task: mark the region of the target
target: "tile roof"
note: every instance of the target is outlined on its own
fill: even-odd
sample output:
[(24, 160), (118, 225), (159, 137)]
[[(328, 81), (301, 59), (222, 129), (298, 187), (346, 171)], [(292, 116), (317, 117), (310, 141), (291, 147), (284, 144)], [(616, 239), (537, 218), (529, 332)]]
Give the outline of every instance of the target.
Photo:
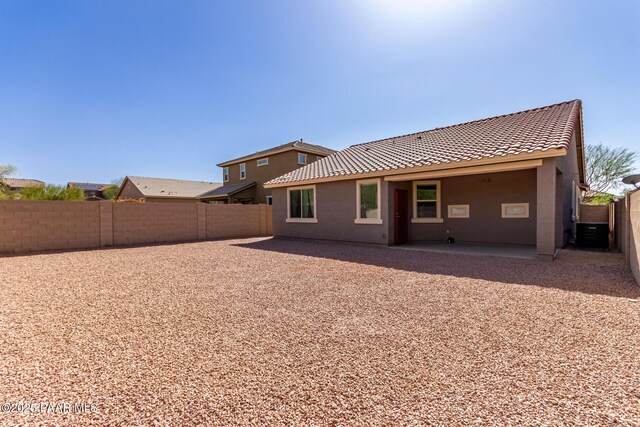
[(221, 186), (221, 183), (159, 178), (132, 176), (127, 176), (121, 188), (121, 190), (128, 180), (137, 187), (145, 197), (166, 197), (195, 198), (201, 194), (212, 190)]
[(226, 197), (230, 196), (244, 190), (252, 187), (256, 185), (255, 180), (254, 182), (235, 184), (225, 185), (217, 188), (213, 190), (202, 194), (197, 197), (199, 198), (205, 198)]
[(323, 156), (329, 156), (337, 151), (325, 147), (305, 142), (301, 140), (297, 141), (294, 141), (244, 156), (231, 160), (220, 163), (216, 165), (221, 167), (257, 158), (268, 156), (268, 155), (291, 150), (298, 150), (304, 152), (311, 153)]
[(544, 152), (555, 149), (568, 149), (574, 128), (580, 125), (581, 100), (574, 100), (557, 104), (416, 133), (354, 145), (322, 159), (269, 181), (265, 185), (277, 185), (328, 178), (349, 179), (351, 175), (370, 174), (377, 173), (381, 175), (398, 170), (409, 172), (411, 168), (457, 163), (462, 167), (469, 161), (495, 158), (496, 162), (501, 161), (500, 157)]
[(79, 188), (86, 191), (100, 191), (108, 187), (112, 187), (112, 184), (87, 183), (77, 182), (69, 182), (68, 181), (67, 186), (73, 188)]
[(43, 186), (44, 182), (39, 180), (31, 179), (9, 178), (4, 178), (4, 181), (8, 187), (13, 188), (22, 188), (30, 186)]

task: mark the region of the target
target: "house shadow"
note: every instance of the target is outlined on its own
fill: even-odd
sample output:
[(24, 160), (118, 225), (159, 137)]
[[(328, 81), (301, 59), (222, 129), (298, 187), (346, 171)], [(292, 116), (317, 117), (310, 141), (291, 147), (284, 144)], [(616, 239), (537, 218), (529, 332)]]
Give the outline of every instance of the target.
[(235, 246), (255, 250), (297, 255), (308, 257), (321, 258), (411, 272), (497, 282), (508, 284), (534, 286), (545, 288), (556, 288), (564, 291), (635, 299), (640, 296), (640, 289), (619, 253), (586, 252), (567, 249), (561, 251), (555, 261), (543, 261), (535, 259), (525, 259), (405, 250), (381, 246), (342, 242), (334, 242), (280, 238), (272, 238), (262, 240), (232, 244)]

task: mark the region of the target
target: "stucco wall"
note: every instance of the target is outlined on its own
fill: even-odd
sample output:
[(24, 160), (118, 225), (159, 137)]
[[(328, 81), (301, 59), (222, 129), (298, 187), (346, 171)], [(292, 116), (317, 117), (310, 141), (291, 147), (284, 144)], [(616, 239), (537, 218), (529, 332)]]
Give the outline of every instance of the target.
[[(440, 179), (441, 185), (441, 205), (443, 224), (410, 223), (409, 230), (410, 239), (416, 241), (446, 241), (448, 234), (458, 242), (536, 245), (536, 169), (518, 171), (444, 178)], [(529, 218), (502, 218), (501, 203), (529, 203)], [(447, 205), (469, 204), (470, 218), (448, 218)], [(412, 196), (410, 191), (410, 215), (412, 215)]]
[(560, 243), (556, 246), (563, 246), (568, 243), (569, 235), (566, 231), (571, 229), (575, 234), (575, 222), (572, 217), (575, 215), (574, 210), (574, 201), (573, 197), (574, 193), (573, 184), (578, 185), (580, 182), (576, 142), (576, 135), (574, 131), (566, 156), (556, 157), (556, 167), (561, 173), (562, 183), (561, 193), (558, 197), (558, 206), (555, 212), (562, 218), (558, 222), (561, 226), (561, 230), (556, 230)]
[(388, 196), (387, 183), (381, 179), (381, 213), (383, 224), (355, 224), (356, 212), (356, 180), (316, 184), (316, 209), (317, 223), (286, 223), (287, 211), (287, 192), (286, 188), (273, 189), (273, 236), (285, 237), (320, 239), (380, 244), (389, 244), (389, 215), (386, 209)]
[[(447, 229), (458, 242), (496, 243), (536, 245), (536, 170), (519, 171), (445, 178), (441, 179), (441, 204), (443, 224), (409, 224), (409, 239), (415, 241), (443, 241), (447, 239)], [(383, 224), (355, 224), (356, 212), (356, 180), (316, 184), (316, 208), (318, 223), (286, 223), (287, 190), (283, 188), (273, 190), (274, 236), (349, 241), (368, 243), (388, 244), (393, 242), (393, 196), (395, 187), (409, 190), (409, 211), (412, 216), (412, 186), (410, 182), (389, 183), (381, 179), (381, 208)], [(525, 219), (501, 219), (501, 204), (522, 202), (529, 203), (530, 217)], [(470, 219), (447, 218), (447, 208), (448, 204), (470, 204)]]
[(220, 205), (165, 203), (64, 202), (60, 201), (0, 201), (0, 253), (10, 254), (49, 250), (85, 249), (116, 245), (123, 245), (258, 236), (271, 235), (271, 205)]

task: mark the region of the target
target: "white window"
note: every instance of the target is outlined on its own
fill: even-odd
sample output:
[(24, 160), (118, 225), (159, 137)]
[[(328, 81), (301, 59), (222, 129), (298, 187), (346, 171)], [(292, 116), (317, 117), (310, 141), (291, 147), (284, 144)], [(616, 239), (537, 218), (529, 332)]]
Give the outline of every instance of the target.
[(229, 180), (229, 169), (228, 167), (224, 167), (223, 170), (223, 180), (224, 182), (228, 182)]
[(268, 158), (264, 158), (262, 159), (258, 159), (257, 162), (257, 166), (264, 166), (269, 164), (269, 160)]
[(287, 191), (287, 217), (286, 222), (296, 222), (317, 223), (316, 212), (315, 214), (316, 205), (315, 186), (310, 186), (306, 187), (299, 187), (289, 188)]
[(381, 196), (380, 179), (366, 180), (360, 180), (356, 182), (356, 218), (355, 223), (362, 224), (382, 224), (383, 222), (380, 215), (381, 211), (380, 207), (381, 203)]
[(469, 218), (469, 206), (468, 204), (466, 205), (448, 205), (448, 217), (451, 218)]
[(240, 166), (240, 173), (239, 178), (241, 179), (245, 179), (246, 177), (246, 165), (245, 163), (241, 163)]
[(502, 218), (529, 218), (529, 203), (502, 203)]
[(440, 181), (415, 181), (413, 187), (413, 214), (412, 223), (442, 223), (440, 193)]
[(307, 154), (302, 153), (298, 153), (298, 164), (302, 165), (306, 165), (307, 163)]
[(272, 196), (266, 196), (266, 204), (268, 205), (272, 205)]

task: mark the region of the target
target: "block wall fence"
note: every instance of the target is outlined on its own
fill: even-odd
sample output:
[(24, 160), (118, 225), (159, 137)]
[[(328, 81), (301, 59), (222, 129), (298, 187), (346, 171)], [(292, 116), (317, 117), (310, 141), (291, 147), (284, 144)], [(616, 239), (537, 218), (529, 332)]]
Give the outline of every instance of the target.
[(95, 202), (31, 201), (0, 201), (0, 254), (12, 254), (50, 250), (86, 249), (103, 247), (142, 244), (266, 236), (271, 235), (272, 208), (266, 205), (213, 205), (198, 203), (127, 203)]
[(625, 260), (629, 266), (638, 284), (640, 285), (640, 189), (626, 195), (625, 199), (620, 201), (622, 205), (620, 223), (621, 228), (620, 239), (620, 248), (625, 257)]

